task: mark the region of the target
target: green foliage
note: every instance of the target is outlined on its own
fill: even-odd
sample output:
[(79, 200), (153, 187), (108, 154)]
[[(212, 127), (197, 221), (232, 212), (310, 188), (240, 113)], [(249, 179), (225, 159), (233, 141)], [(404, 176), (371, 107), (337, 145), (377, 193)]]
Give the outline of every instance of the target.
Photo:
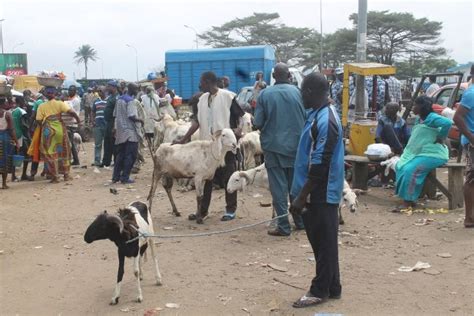
[[(435, 56), (443, 55), (445, 51), (436, 46), (440, 43), (440, 34), (442, 27), (442, 23), (429, 20), (425, 18), (416, 19), (411, 13), (401, 13), (385, 11), (369, 11), (367, 18), (367, 56), (378, 62), (392, 65), (396, 59), (405, 59), (411, 54), (416, 53), (419, 57), (428, 58)], [(357, 26), (357, 14), (353, 13), (350, 17), (355, 27)]]
[(415, 77), (420, 77), (424, 74), (446, 72), (447, 69), (453, 67), (457, 65), (456, 61), (450, 58), (433, 58), (429, 59), (411, 59), (404, 61), (394, 63), (397, 68), (397, 76), (401, 79), (405, 79)]
[(88, 66), (88, 62), (91, 61), (96, 61), (98, 57), (97, 55), (97, 51), (89, 45), (87, 44), (86, 44), (81, 46), (77, 49), (75, 53), (74, 58), (77, 64), (84, 63), (85, 69), (85, 79), (87, 79)]
[[(411, 13), (395, 13), (387, 11), (368, 11), (367, 49), (368, 60), (388, 64), (396, 64), (404, 76), (412, 76), (417, 73), (428, 72), (427, 69), (446, 69), (455, 62), (448, 58), (442, 59), (446, 54), (446, 50), (439, 46), (442, 23), (429, 20), (425, 18), (416, 19)], [(278, 13), (255, 13), (249, 17), (237, 18), (220, 26), (214, 26), (208, 31), (198, 36), (210, 47), (230, 47), (267, 44), (275, 47), (277, 60), (296, 66), (312, 67), (320, 62), (320, 44), (321, 36), (315, 29), (293, 27), (283, 24)], [(324, 67), (338, 68), (345, 63), (356, 61), (356, 42), (357, 14), (353, 14), (348, 18), (353, 21), (354, 28), (342, 28), (330, 34), (326, 34), (323, 39), (323, 53)]]
[(306, 61), (310, 54), (309, 48), (312, 42), (318, 40), (319, 35), (315, 30), (308, 28), (303, 28), (291, 27), (279, 22), (279, 13), (254, 13), (253, 15), (242, 18), (237, 18), (220, 26), (214, 26), (208, 31), (199, 35), (199, 38), (205, 41), (206, 45), (218, 48), (255, 45), (271, 45), (276, 49), (276, 60), (298, 66), (302, 65)]

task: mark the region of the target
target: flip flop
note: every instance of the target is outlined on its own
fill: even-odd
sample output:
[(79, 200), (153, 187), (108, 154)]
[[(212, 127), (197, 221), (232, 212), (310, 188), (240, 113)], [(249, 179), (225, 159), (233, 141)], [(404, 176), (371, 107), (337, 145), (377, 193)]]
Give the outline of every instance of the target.
[(305, 295), (301, 297), (301, 298), (294, 302), (292, 306), (295, 308), (303, 308), (318, 305), (326, 301), (325, 300), (325, 299), (313, 296), (307, 296), (305, 293)]
[(227, 213), (227, 212), (222, 216), (221, 221), (229, 221), (235, 219), (236, 214), (234, 213)]

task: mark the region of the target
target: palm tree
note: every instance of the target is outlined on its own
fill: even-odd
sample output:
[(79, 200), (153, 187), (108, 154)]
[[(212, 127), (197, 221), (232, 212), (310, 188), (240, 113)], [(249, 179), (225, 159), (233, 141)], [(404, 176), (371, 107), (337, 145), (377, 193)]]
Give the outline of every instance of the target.
[(91, 61), (96, 61), (98, 57), (97, 55), (97, 51), (89, 45), (87, 44), (83, 44), (85, 45), (80, 46), (75, 53), (75, 54), (74, 58), (77, 64), (84, 63), (85, 69), (85, 79), (87, 79), (88, 66), (88, 62)]

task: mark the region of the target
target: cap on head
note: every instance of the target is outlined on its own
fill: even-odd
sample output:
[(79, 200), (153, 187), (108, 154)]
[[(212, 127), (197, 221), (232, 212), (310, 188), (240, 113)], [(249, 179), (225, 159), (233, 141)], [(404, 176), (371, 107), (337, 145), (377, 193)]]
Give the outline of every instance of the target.
[(335, 69), (335, 74), (338, 75), (342, 74), (344, 73), (344, 69), (341, 67)]

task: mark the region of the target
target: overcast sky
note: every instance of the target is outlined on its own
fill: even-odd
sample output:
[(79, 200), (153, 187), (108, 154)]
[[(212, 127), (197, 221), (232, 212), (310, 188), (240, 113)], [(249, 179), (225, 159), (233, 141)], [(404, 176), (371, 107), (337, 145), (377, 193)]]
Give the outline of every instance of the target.
[[(89, 44), (98, 51), (99, 60), (89, 65), (89, 78), (120, 78), (135, 80), (135, 51), (125, 44), (135, 46), (138, 52), (138, 66), (141, 79), (154, 68), (164, 65), (164, 51), (175, 49), (195, 49), (194, 31), (184, 27), (184, 23), (193, 27), (200, 33), (215, 25), (220, 25), (237, 17), (244, 17), (256, 12), (279, 12), (282, 22), (290, 26), (319, 28), (320, 13), (318, 0), (307, 1), (303, 0), (271, 1), (266, 0), (242, 1), (231, 0), (209, 1), (195, 1), (173, 0), (166, 1), (148, 0), (67, 0), (0, 0), (0, 19), (4, 17), (3, 32), (5, 52), (28, 53), (29, 73), (33, 73), (43, 70), (63, 70), (69, 78), (81, 78), (84, 74), (83, 65), (76, 65), (73, 60), (74, 52), (81, 44)], [(448, 49), (450, 57), (461, 63), (474, 60), (473, 26), (474, 8), (471, 0), (391, 0), (368, 0), (368, 10), (388, 10), (398, 12), (411, 12), (417, 18), (425, 17), (431, 20), (443, 22), (442, 38), (444, 47)], [(323, 33), (332, 32), (339, 28), (352, 26), (347, 16), (357, 11), (358, 0), (322, 0)]]

